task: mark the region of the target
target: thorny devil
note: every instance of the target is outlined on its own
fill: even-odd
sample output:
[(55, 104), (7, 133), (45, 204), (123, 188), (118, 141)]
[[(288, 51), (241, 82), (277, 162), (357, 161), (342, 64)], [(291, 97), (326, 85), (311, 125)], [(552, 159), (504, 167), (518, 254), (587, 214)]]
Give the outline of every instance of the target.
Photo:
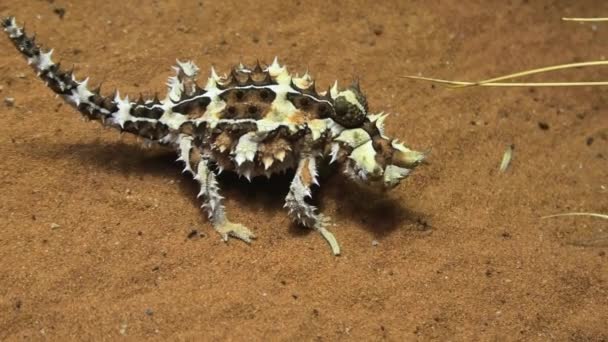
[(279, 65), (276, 58), (270, 66), (262, 67), (259, 63), (251, 68), (240, 65), (231, 70), (230, 75), (221, 77), (212, 69), (204, 89), (197, 86), (196, 79), (199, 68), (192, 62), (177, 62), (176, 75), (168, 79), (168, 92), (165, 98), (130, 100), (128, 96), (121, 97), (117, 91), (111, 96), (102, 95), (99, 89), (89, 90), (87, 80), (77, 81), (72, 72), (63, 71), (51, 58), (52, 50), (45, 52), (17, 24), (13, 17), (2, 19), (2, 25), (15, 46), (25, 57), (48, 87), (81, 112), (84, 117), (141, 137), (148, 141), (173, 147), (179, 155), (178, 161), (185, 163), (184, 172), (189, 172), (200, 185), (202, 205), (215, 229), (226, 242), (231, 235), (248, 243), (256, 236), (245, 226), (228, 220), (219, 190), (216, 175), (227, 169), (249, 179), (261, 175), (268, 176), (295, 168), (295, 174), (284, 202), (290, 217), (302, 225), (317, 230), (329, 243), (334, 254), (340, 254), (340, 248), (333, 234), (327, 229), (330, 220), (305, 200), (311, 196), (311, 187), (317, 184), (317, 163), (323, 160), (340, 163), (344, 174), (358, 182), (386, 188), (393, 188), (424, 159), (424, 153), (411, 150), (399, 142), (384, 135), (383, 124), (387, 114), (369, 114), (366, 100), (357, 83), (345, 89), (339, 89), (336, 82), (328, 91), (319, 93), (315, 89), (313, 80), (307, 73), (301, 77), (290, 75), (285, 66)]

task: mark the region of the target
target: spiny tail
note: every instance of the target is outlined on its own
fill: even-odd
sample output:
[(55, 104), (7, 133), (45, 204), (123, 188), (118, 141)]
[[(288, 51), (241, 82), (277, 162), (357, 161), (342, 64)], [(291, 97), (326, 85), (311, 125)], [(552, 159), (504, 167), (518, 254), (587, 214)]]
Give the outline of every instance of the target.
[(101, 95), (100, 89), (88, 90), (87, 85), (88, 79), (78, 82), (71, 71), (61, 70), (60, 64), (52, 61), (52, 50), (43, 52), (40, 46), (36, 44), (35, 37), (28, 37), (24, 29), (18, 26), (14, 17), (8, 17), (2, 20), (2, 26), (17, 49), (27, 58), (28, 62), (36, 71), (39, 77), (57, 94), (62, 96), (64, 100), (75, 107), (86, 117), (137, 135), (153, 140), (160, 140), (169, 134), (167, 125), (160, 123), (159, 120), (165, 112), (162, 103), (157, 99), (144, 101), (141, 97), (138, 102), (129, 102), (128, 97), (121, 99), (118, 93), (111, 97)]

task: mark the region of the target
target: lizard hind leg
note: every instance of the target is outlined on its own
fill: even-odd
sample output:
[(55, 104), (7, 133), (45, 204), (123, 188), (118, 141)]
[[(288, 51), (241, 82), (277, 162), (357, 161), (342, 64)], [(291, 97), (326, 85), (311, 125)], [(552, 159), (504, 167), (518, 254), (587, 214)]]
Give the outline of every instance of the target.
[(311, 196), (311, 191), (310, 189), (313, 184), (318, 184), (317, 179), (316, 162), (314, 157), (305, 157), (299, 163), (293, 180), (290, 186), (289, 192), (285, 200), (285, 206), (288, 210), (289, 214), (292, 219), (306, 227), (312, 228), (319, 232), (328, 243), (334, 255), (340, 255), (340, 247), (335, 237), (327, 228), (330, 224), (330, 219), (326, 216), (317, 212), (317, 208), (306, 202), (306, 198)]
[(248, 243), (255, 239), (255, 234), (245, 226), (241, 224), (232, 222), (227, 219), (224, 205), (222, 203), (223, 198), (219, 193), (219, 186), (214, 172), (210, 169), (208, 161), (192, 144), (192, 138), (182, 136), (179, 143), (179, 149), (180, 157), (177, 159), (185, 163), (184, 172), (190, 172), (199, 183), (201, 188), (198, 196), (203, 202), (202, 207), (207, 214), (214, 228), (221, 236), (223, 241), (228, 241), (229, 237), (234, 237)]

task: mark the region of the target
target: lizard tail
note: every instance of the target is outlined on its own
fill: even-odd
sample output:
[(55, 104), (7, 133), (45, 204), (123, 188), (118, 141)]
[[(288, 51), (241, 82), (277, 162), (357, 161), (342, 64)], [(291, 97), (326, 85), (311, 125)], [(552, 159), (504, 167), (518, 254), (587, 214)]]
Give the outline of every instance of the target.
[(60, 63), (53, 62), (52, 57), (53, 49), (46, 52), (35, 42), (35, 36), (28, 36), (23, 28), (18, 26), (14, 17), (5, 17), (1, 23), (3, 28), (15, 46), (27, 60), (41, 78), (51, 90), (62, 97), (65, 101), (79, 110), (82, 115), (89, 119), (99, 121), (106, 125), (117, 127), (122, 131), (130, 132), (148, 139), (157, 141), (167, 135), (167, 126), (159, 122), (159, 118), (166, 112), (162, 102), (157, 97), (145, 101), (142, 97), (136, 102), (130, 102), (128, 96), (122, 99), (117, 91), (113, 96), (103, 96), (99, 88), (91, 90), (87, 87), (88, 78), (81, 81), (77, 81), (72, 71), (61, 70)]

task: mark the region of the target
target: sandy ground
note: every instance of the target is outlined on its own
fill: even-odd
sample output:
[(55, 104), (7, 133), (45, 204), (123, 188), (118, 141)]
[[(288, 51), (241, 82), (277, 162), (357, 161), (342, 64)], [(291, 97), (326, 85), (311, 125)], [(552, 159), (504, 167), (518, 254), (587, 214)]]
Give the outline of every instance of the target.
[[(193, 58), (204, 71), (212, 64), (224, 72), (237, 62), (270, 61), (276, 54), (294, 71), (311, 70), (322, 89), (337, 79), (343, 83), (359, 76), (373, 111), (389, 111), (388, 132), (418, 149), (433, 149), (428, 163), (387, 196), (361, 190), (336, 174), (324, 176), (319, 194), (322, 211), (335, 219), (334, 232), (343, 246), (343, 256), (333, 257), (321, 236), (291, 224), (281, 206), (290, 179), (257, 180), (250, 184), (227, 174), (220, 179), (232, 220), (248, 223), (260, 238), (251, 246), (235, 240), (222, 243), (198, 208), (196, 183), (181, 173), (172, 151), (142, 148), (140, 141), (87, 122), (45, 88), (5, 37), (0, 40), (0, 98), (14, 97), (13, 105), (0, 104), (0, 340), (41, 339), (113, 340), (124, 335), (128, 338), (235, 340), (269, 337), (278, 340), (545, 340), (608, 341), (608, 226), (605, 220), (580, 217), (540, 220), (543, 215), (572, 211), (608, 212), (608, 94), (605, 88), (549, 89), (472, 89), (455, 91), (398, 78), (407, 74), (466, 79), (477, 79), (544, 65), (605, 58), (608, 24), (560, 23), (560, 16), (608, 16), (607, 1), (357, 1), (337, 3), (326, 1), (51, 1), (1, 1), (0, 15), (14, 15), (68, 66), (74, 63), (78, 76), (90, 76), (93, 84), (102, 81), (107, 92), (118, 86), (123, 93), (163, 91), (175, 58)], [(579, 69), (530, 79), (606, 79), (608, 71)], [(497, 172), (503, 153), (513, 143), (515, 156), (506, 174)]]

